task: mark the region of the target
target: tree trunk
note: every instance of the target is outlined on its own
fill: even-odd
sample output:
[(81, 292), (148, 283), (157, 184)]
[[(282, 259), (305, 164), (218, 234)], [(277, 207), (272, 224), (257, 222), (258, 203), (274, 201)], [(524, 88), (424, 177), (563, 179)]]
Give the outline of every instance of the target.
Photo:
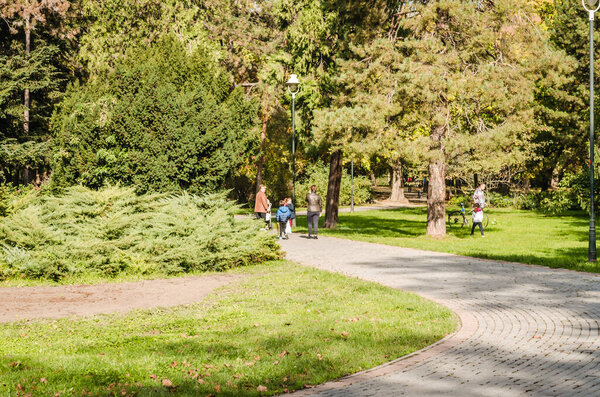
[(260, 145), (260, 149), (261, 151), (257, 166), (256, 189), (255, 193), (259, 192), (260, 186), (263, 182), (263, 170), (265, 161), (266, 139), (267, 128), (268, 120), (268, 110), (266, 107), (263, 112), (262, 127)]
[(474, 181), (475, 189), (479, 187), (479, 180), (478, 175), (476, 172), (474, 175)]
[(373, 169), (371, 169), (370, 172), (370, 178), (373, 189), (377, 187), (377, 179)]
[[(24, 99), (24, 120), (23, 125), (25, 136), (29, 135), (30, 127), (30, 92), (29, 88), (25, 88)], [(25, 48), (26, 52), (27, 60), (29, 60), (29, 58), (31, 47), (31, 28), (30, 19), (31, 18), (27, 17), (25, 23), (25, 36), (26, 44)]]
[(558, 189), (559, 185), (559, 170), (558, 166), (556, 167), (554, 167), (552, 171), (550, 183), (550, 187), (553, 189)]
[(446, 183), (445, 184), (446, 168), (444, 153), (443, 139), (445, 126), (438, 126), (433, 128), (431, 135), (432, 143), (431, 148), (435, 155), (430, 161), (429, 166), (429, 178), (427, 204), (428, 205), (427, 222), (427, 235), (434, 236), (445, 236), (446, 232), (445, 214), (445, 205)]
[(338, 221), (339, 195), (340, 195), (342, 172), (342, 158), (343, 156), (341, 150), (337, 150), (331, 154), (330, 166), (330, 170), (326, 201), (326, 210), (324, 226), (326, 228), (336, 228)]
[(402, 170), (402, 164), (401, 160), (396, 160), (393, 165), (392, 172), (392, 183), (390, 199), (391, 201), (403, 203), (408, 203), (408, 201), (404, 195), (404, 188)]

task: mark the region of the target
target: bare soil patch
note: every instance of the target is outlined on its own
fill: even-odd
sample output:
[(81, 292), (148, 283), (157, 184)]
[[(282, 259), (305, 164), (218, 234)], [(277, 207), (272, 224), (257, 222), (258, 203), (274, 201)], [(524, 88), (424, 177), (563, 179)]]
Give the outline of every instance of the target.
[(7, 322), (45, 318), (62, 318), (72, 316), (89, 316), (99, 314), (122, 313), (137, 309), (146, 309), (158, 307), (167, 307), (200, 302), (206, 296), (217, 288), (239, 279), (241, 275), (220, 274), (196, 277), (150, 280), (112, 284), (33, 287), (14, 287), (0, 288), (0, 322)]

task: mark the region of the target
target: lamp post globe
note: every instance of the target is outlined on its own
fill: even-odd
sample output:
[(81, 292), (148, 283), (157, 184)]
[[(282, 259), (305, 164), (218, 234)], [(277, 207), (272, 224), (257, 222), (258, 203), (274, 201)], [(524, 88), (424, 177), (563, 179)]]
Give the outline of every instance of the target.
[(588, 262), (596, 262), (596, 233), (595, 226), (594, 203), (594, 135), (595, 131), (594, 120), (594, 43), (593, 39), (594, 27), (594, 15), (600, 8), (600, 0), (582, 0), (583, 7), (588, 11), (589, 21), (589, 35), (590, 73), (590, 125), (589, 136), (590, 158), (590, 210), (589, 233), (588, 258)]
[(289, 79), (286, 83), (288, 90), (292, 96), (292, 202), (294, 206), (296, 205), (295, 200), (295, 95), (299, 92), (300, 82), (296, 74), (291, 74)]

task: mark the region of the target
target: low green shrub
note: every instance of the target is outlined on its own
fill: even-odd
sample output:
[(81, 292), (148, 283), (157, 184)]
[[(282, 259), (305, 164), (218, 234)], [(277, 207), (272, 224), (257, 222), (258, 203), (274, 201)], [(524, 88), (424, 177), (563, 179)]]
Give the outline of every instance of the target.
[[(305, 173), (296, 184), (296, 188), (297, 206), (305, 206), (304, 196), (309, 192), (311, 185), (316, 185), (318, 189), (318, 193), (322, 196), (324, 205), (327, 190), (329, 175), (329, 166), (322, 164), (314, 164), (307, 167)], [(354, 176), (354, 203), (358, 205), (367, 203), (371, 201), (373, 196), (372, 186), (370, 181), (366, 176)], [(350, 205), (351, 201), (351, 174), (344, 169), (341, 186), (339, 205)]]
[(6, 216), (23, 206), (34, 198), (38, 194), (38, 190), (31, 185), (15, 187), (11, 184), (0, 184), (0, 217)]
[(0, 278), (21, 277), (58, 280), (69, 276), (89, 273), (111, 276), (124, 272), (134, 274), (170, 274), (197, 271), (214, 271), (279, 258), (279, 249), (275, 241), (258, 232), (258, 224), (250, 220), (233, 222), (237, 206), (225, 199), (225, 193), (200, 196), (186, 194), (178, 195), (156, 194), (137, 196), (132, 188), (108, 187), (97, 191), (78, 186), (67, 189), (62, 195), (41, 195), (3, 219), (0, 225)]

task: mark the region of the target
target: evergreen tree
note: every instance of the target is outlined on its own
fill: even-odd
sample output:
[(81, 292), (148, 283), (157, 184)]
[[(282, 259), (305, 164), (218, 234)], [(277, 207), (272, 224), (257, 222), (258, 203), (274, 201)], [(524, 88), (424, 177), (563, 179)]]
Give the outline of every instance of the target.
[(541, 19), (529, 5), (515, 0), (498, 0), (492, 3), (439, 0), (418, 8), (418, 17), (406, 19), (403, 26), (411, 34), (397, 44), (406, 57), (401, 67), (404, 78), (398, 84), (408, 106), (421, 119), (419, 124), (427, 126), (429, 141), (427, 156), (429, 167), (428, 210), (427, 235), (445, 235), (445, 196), (448, 165), (454, 162), (477, 165), (489, 170), (522, 161), (530, 154), (531, 131), (536, 127), (533, 107), (537, 82), (546, 74), (557, 70), (556, 64), (562, 57), (546, 45), (548, 39), (540, 29)]
[(79, 183), (92, 187), (99, 187), (107, 183), (121, 183), (135, 186), (138, 192), (187, 190), (195, 193), (215, 191), (222, 187), (225, 180), (244, 160), (253, 147), (248, 132), (253, 123), (256, 112), (255, 104), (245, 99), (241, 89), (232, 89), (231, 77), (216, 64), (210, 54), (199, 48), (190, 55), (178, 39), (169, 36), (147, 49), (135, 49), (115, 63), (114, 71), (85, 85), (73, 84), (54, 116), (53, 127), (56, 135), (57, 153), (54, 164), (54, 179), (60, 185)]

